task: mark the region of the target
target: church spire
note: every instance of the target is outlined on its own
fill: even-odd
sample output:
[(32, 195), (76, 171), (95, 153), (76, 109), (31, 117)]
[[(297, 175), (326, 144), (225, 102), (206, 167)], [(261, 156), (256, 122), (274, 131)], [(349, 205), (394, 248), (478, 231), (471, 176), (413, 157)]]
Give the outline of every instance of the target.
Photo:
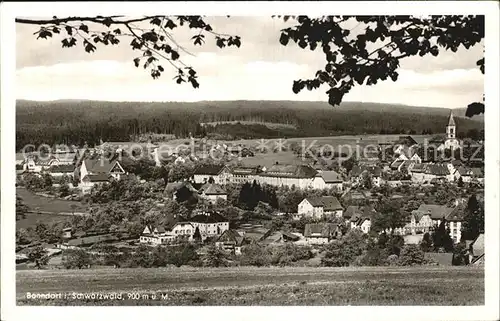
[(448, 124), (448, 126), (456, 126), (455, 123), (453, 116), (452, 110), (450, 113)]

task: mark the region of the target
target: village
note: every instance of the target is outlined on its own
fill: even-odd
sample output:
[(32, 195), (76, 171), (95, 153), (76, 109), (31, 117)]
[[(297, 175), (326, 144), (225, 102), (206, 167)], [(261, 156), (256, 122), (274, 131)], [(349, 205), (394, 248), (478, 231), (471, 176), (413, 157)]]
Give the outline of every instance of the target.
[[(462, 235), (464, 216), (471, 198), (483, 203), (484, 167), (480, 162), (451, 157), (429, 158), (422, 145), (411, 136), (400, 136), (393, 141), (377, 142), (370, 152), (338, 162), (330, 157), (329, 162), (318, 152), (311, 157), (300, 152), (296, 146), (289, 149), (295, 159), (303, 158), (305, 162), (275, 162), (269, 150), (270, 159), (259, 164), (252, 160), (265, 152), (261, 147), (215, 143), (209, 151), (221, 156), (215, 161), (205, 154), (186, 152), (171, 152), (162, 154), (158, 143), (141, 144), (143, 150), (130, 152), (136, 157), (127, 157), (127, 144), (104, 143), (93, 148), (72, 148), (70, 152), (57, 150), (48, 157), (42, 158), (38, 153), (29, 153), (16, 162), (18, 186), (43, 193), (43, 179), (51, 181), (48, 188), (53, 194), (46, 196), (70, 200), (92, 199), (99, 204), (98, 196), (121, 184), (145, 186), (155, 179), (161, 182), (155, 186), (159, 196), (142, 213), (164, 213), (163, 218), (147, 220), (140, 218), (134, 227), (134, 234), (114, 221), (113, 228), (79, 227), (67, 223), (61, 228), (50, 246), (50, 253), (56, 255), (67, 249), (89, 248), (98, 244), (158, 247), (189, 243), (214, 247), (232, 256), (241, 256), (245, 247), (257, 244), (264, 246), (291, 244), (315, 248), (340, 240), (351, 231), (355, 230), (365, 235), (400, 235), (405, 245), (420, 245), (439, 229), (445, 229), (454, 245), (448, 246), (448, 253), (459, 244), (465, 244)], [(450, 155), (464, 148), (464, 143), (456, 138), (456, 124), (451, 113), (446, 128), (446, 136), (430, 139), (435, 151)], [(481, 264), (484, 260), (483, 230), (479, 235), (465, 241), (468, 264)], [(395, 215), (381, 211), (392, 203), (406, 214), (396, 224), (382, 223), (384, 216)], [(19, 246), (18, 262), (27, 262), (29, 246)], [(174, 203), (178, 211), (165, 214), (167, 204)], [(228, 208), (238, 213), (227, 218)], [(92, 217), (95, 209), (81, 215)], [(122, 196), (117, 194), (113, 199), (118, 202)], [(278, 199), (287, 206), (276, 205)], [(440, 191), (448, 195), (440, 199)], [(442, 253), (444, 245), (437, 246)], [(142, 160), (136, 155), (147, 156)]]

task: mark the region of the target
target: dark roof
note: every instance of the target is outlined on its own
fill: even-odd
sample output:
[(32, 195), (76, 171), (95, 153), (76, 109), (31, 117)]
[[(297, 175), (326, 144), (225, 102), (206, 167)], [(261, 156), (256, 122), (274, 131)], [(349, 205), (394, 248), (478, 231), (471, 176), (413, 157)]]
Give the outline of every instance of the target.
[(207, 183), (200, 188), (199, 192), (201, 192), (207, 195), (225, 195), (227, 194), (223, 188), (220, 185)]
[(419, 212), (423, 214), (429, 214), (432, 219), (442, 219), (447, 217), (454, 209), (455, 208), (448, 207), (443, 205), (427, 204), (422, 204), (418, 209), (413, 212)]
[(350, 215), (351, 215), (349, 219), (352, 222), (362, 223), (365, 219), (371, 219), (376, 213), (375, 209), (371, 206), (364, 206), (360, 207), (356, 206), (356, 207), (352, 209)]
[(358, 176), (363, 173), (366, 169), (365, 167), (357, 166), (359, 165), (354, 165), (351, 170), (350, 175), (353, 176)]
[(241, 234), (237, 231), (233, 229), (229, 229), (225, 231), (219, 236), (219, 237), (216, 242), (234, 242), (236, 246), (241, 246), (243, 243), (245, 239)]
[(109, 161), (108, 159), (104, 158), (97, 158), (95, 159), (85, 159), (84, 162), (86, 167), (90, 174), (91, 173), (108, 173), (117, 165), (118, 161), (116, 160)]
[(82, 180), (84, 180), (92, 182), (105, 182), (109, 181), (111, 175), (103, 173), (98, 173), (100, 174), (90, 174), (85, 176)]
[(472, 174), (472, 170), (464, 166), (460, 166), (456, 168), (456, 170), (460, 175), (461, 176), (471, 176)]
[(228, 222), (228, 220), (219, 214), (214, 212), (215, 213), (207, 214), (209, 215), (202, 214), (196, 215), (188, 220), (189, 222), (200, 223), (213, 223), (224, 222)]
[(59, 165), (50, 167), (49, 171), (52, 173), (70, 173), (74, 172), (75, 168), (74, 165), (66, 165), (62, 164), (64, 165)]
[(331, 238), (336, 236), (339, 232), (339, 228), (336, 224), (330, 223), (313, 223), (309, 224), (306, 224), (304, 232), (304, 236), (307, 237), (326, 237)]
[(340, 210), (343, 209), (340, 203), (336, 197), (332, 196), (324, 196), (320, 197), (310, 197), (305, 199), (314, 207), (323, 207), (323, 210), (326, 211)]
[(196, 188), (189, 182), (187, 181), (182, 181), (178, 182), (171, 182), (166, 185), (164, 192), (165, 193), (169, 194), (177, 191), (183, 187), (187, 187), (191, 192), (197, 192)]
[(217, 175), (223, 170), (225, 166), (223, 165), (204, 165), (195, 169), (194, 174), (203, 175)]
[(325, 182), (326, 183), (331, 183), (342, 182), (342, 178), (340, 174), (334, 171), (323, 171), (319, 173), (318, 172), (317, 176), (321, 176)]
[(423, 163), (417, 164), (419, 163), (415, 164), (412, 168), (411, 171), (416, 173), (420, 173), (425, 171), (427, 166), (427, 165)]
[(263, 175), (261, 176), (280, 177), (303, 178), (312, 178), (317, 175), (317, 171), (313, 168), (307, 165), (274, 165), (259, 175)]
[(448, 221), (459, 222), (463, 221), (465, 213), (465, 210), (463, 206), (457, 206), (446, 216), (446, 220)]
[(484, 174), (481, 168), (471, 168), (472, 173), (474, 177), (483, 178), (484, 178)]
[(446, 165), (438, 164), (429, 164), (426, 169), (426, 173), (438, 176), (444, 176), (449, 175), (449, 171), (447, 166)]
[(231, 172), (236, 175), (256, 175), (259, 171), (259, 166), (250, 166), (246, 167), (236, 167), (232, 168)]

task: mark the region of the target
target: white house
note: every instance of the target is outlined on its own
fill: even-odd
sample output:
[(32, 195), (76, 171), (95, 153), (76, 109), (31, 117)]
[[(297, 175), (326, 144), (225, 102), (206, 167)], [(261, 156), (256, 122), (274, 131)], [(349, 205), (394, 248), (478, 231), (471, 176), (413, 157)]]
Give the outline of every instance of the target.
[(83, 194), (87, 194), (91, 192), (92, 188), (97, 185), (106, 184), (110, 182), (111, 176), (107, 174), (101, 173), (99, 174), (89, 174), (84, 177), (83, 178), (79, 186), (80, 187)]
[(343, 216), (345, 220), (349, 225), (351, 229), (360, 229), (364, 233), (369, 233), (371, 227), (371, 223), (372, 218), (376, 213), (375, 209), (371, 206), (356, 206), (352, 205), (347, 208)]
[(305, 198), (298, 206), (298, 213), (297, 218), (304, 217), (319, 219), (323, 218), (324, 216), (337, 217), (342, 217), (343, 209), (340, 203), (336, 197), (332, 196), (324, 196), (320, 197), (315, 197)]
[(217, 236), (222, 234), (229, 229), (229, 221), (217, 213), (213, 212), (199, 214), (189, 219), (189, 223), (194, 227), (193, 233), (198, 229), (201, 235), (202, 241), (209, 237)]
[(201, 198), (206, 200), (213, 204), (214, 204), (219, 200), (227, 200), (227, 194), (225, 191), (220, 185), (207, 183), (208, 184), (203, 185), (198, 192)]
[(331, 223), (310, 223), (305, 225), (304, 234), (305, 242), (308, 244), (326, 244), (335, 239), (341, 236), (341, 232), (339, 227), (335, 224)]
[(273, 165), (264, 172), (260, 173), (259, 178), (259, 182), (262, 184), (266, 184), (276, 186), (286, 186), (290, 187), (294, 186), (300, 189), (304, 189), (312, 187), (312, 183), (318, 172), (310, 166), (306, 165)]
[(230, 181), (231, 175), (231, 171), (227, 166), (223, 165), (205, 165), (195, 169), (193, 179), (195, 183), (199, 184), (208, 183), (211, 177), (214, 183), (221, 185), (227, 185)]
[(193, 241), (193, 236), (195, 231), (195, 227), (189, 222), (179, 222), (174, 225), (172, 229), (172, 233), (174, 234), (177, 239), (183, 239), (189, 241)]
[(105, 158), (100, 158), (96, 159), (85, 159), (82, 163), (80, 167), (80, 177), (82, 181), (86, 176), (91, 175), (109, 175), (114, 178), (118, 180), (126, 173), (121, 164), (116, 160), (110, 161)]
[(320, 171), (315, 176), (312, 181), (311, 187), (314, 189), (332, 189), (336, 190), (340, 192), (343, 190), (343, 180), (340, 174), (334, 171)]
[(170, 244), (174, 242), (176, 237), (174, 233), (166, 231), (162, 226), (158, 227), (146, 226), (141, 235), (138, 241), (142, 244), (154, 245), (155, 246), (157, 245)]
[(247, 182), (251, 183), (254, 181), (259, 181), (259, 177), (260, 167), (257, 166), (253, 167), (238, 166), (231, 169), (231, 173), (230, 180), (231, 183), (239, 184), (243, 184)]

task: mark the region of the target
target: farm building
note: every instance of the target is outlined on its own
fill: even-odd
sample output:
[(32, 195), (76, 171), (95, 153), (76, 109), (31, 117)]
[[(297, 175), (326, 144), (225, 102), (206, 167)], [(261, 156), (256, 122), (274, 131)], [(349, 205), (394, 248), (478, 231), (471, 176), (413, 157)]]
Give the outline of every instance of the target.
[(342, 217), (343, 208), (337, 198), (333, 196), (324, 196), (320, 197), (314, 197), (306, 198), (299, 203), (298, 208), (298, 213), (296, 217), (298, 219), (302, 217), (306, 217), (311, 218), (320, 219), (326, 216), (337, 217)]
[(86, 176), (104, 177), (104, 175), (113, 177), (118, 180), (126, 173), (121, 164), (116, 160), (109, 161), (109, 160), (103, 157), (102, 158), (90, 159), (85, 159), (82, 163), (80, 167), (80, 176), (82, 184)]
[(324, 244), (328, 243), (334, 239), (339, 238), (342, 234), (340, 229), (338, 225), (331, 223), (312, 223), (310, 224), (306, 224), (304, 231), (305, 240), (307, 244)]
[(143, 244), (153, 245), (168, 244), (173, 243), (175, 239), (175, 234), (171, 232), (166, 231), (164, 227), (161, 226), (157, 227), (150, 226), (146, 226), (141, 235), (139, 239), (140, 243)]
[(216, 241), (215, 244), (217, 247), (236, 255), (241, 255), (241, 249), (243, 245), (248, 243), (248, 240), (241, 234), (237, 231), (232, 229), (228, 229), (222, 233)]
[(312, 188), (317, 189), (334, 189), (340, 192), (343, 190), (343, 180), (340, 174), (334, 171), (319, 171), (316, 175), (312, 182)]
[(83, 194), (87, 194), (91, 192), (92, 188), (95, 186), (109, 183), (112, 176), (104, 173), (100, 173), (98, 174), (87, 174), (81, 181), (80, 187)]
[(220, 185), (207, 183), (200, 188), (198, 192), (200, 197), (208, 201), (213, 204), (214, 204), (219, 200), (227, 200), (227, 194), (223, 188)]
[(220, 185), (224, 185), (230, 182), (231, 172), (227, 166), (223, 165), (204, 165), (195, 169), (193, 177), (194, 183), (201, 184), (208, 183), (210, 179), (213, 179), (213, 183), (219, 184)]

